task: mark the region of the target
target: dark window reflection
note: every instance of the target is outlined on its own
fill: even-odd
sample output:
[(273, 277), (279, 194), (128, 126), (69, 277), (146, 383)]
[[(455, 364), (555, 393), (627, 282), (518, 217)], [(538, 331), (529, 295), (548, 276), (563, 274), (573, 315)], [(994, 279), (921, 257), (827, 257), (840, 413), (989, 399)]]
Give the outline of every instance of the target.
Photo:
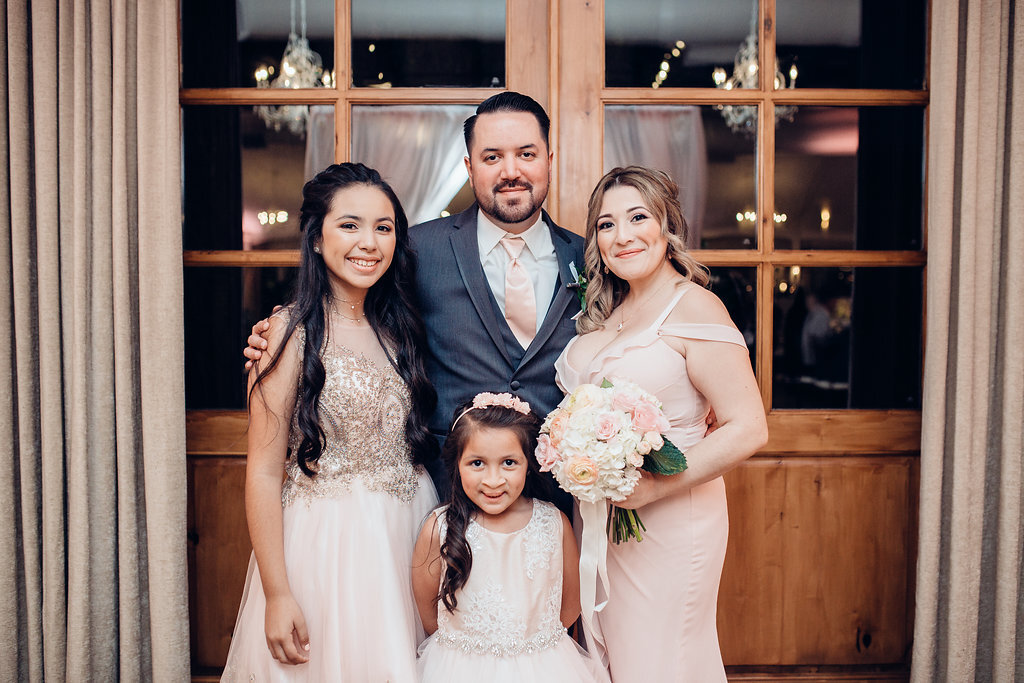
[[(729, 128), (720, 110), (713, 106), (667, 105), (608, 105), (605, 110), (604, 161), (606, 171), (616, 166), (639, 165), (666, 171), (679, 186), (679, 197), (690, 231), (689, 247), (707, 249), (738, 248), (756, 248), (756, 147), (754, 139)], [(750, 117), (756, 122), (757, 108), (751, 107)]]
[(280, 267), (254, 268), (193, 268), (185, 269), (184, 291), (185, 297), (185, 335), (186, 405), (187, 409), (240, 409), (245, 407), (245, 392), (246, 380), (242, 370), (244, 359), (242, 352), (253, 324), (271, 313), (273, 306), (289, 301), (296, 269)]
[[(714, 72), (718, 67), (732, 75), (736, 54), (756, 23), (757, 2), (722, 2), (714, 0), (692, 0), (686, 3), (675, 0), (605, 0), (605, 83), (609, 87), (715, 87)], [(757, 87), (755, 74), (754, 83), (735, 87)]]
[(471, 87), (502, 87), (505, 81), (505, 0), (475, 0), (471, 3), (442, 0), (423, 2), (419, 0), (352, 0), (352, 65), (354, 86), (387, 87), (442, 86)]
[(334, 0), (308, 0), (296, 4), (293, 28), (290, 3), (268, 0), (238, 0), (234, 2), (199, 0), (181, 0), (181, 29), (182, 85), (187, 88), (210, 87), (257, 87), (257, 74), (265, 68), (268, 84), (281, 74), (281, 64), (292, 29), (300, 40), (303, 32), (301, 7), (305, 6), (306, 21), (305, 34), (309, 49), (316, 53), (324, 73), (333, 74)]
[(752, 268), (730, 267), (714, 267), (709, 269), (711, 275), (710, 290), (716, 294), (726, 307), (734, 323), (743, 335), (753, 366), (757, 367), (754, 362), (756, 343), (756, 270)]
[[(211, 250), (242, 249), (249, 250), (297, 248), (302, 185), (320, 168), (310, 167), (311, 159), (333, 159), (333, 106), (303, 107), (303, 135), (295, 135), (286, 128), (276, 130), (258, 115), (252, 106), (199, 106), (183, 108), (184, 208), (184, 248), (188, 250)], [(328, 147), (324, 154), (313, 154), (311, 149), (326, 138)], [(313, 134), (313, 124), (327, 129), (327, 134)]]
[(923, 185), (923, 111), (919, 108), (861, 107), (799, 107), (791, 122), (781, 122), (776, 131), (775, 180), (775, 249), (804, 249), (916, 250), (921, 248)]
[[(927, 0), (851, 0), (837, 3), (818, 0), (778, 0), (776, 7), (777, 44), (776, 57), (784, 83), (777, 87), (787, 87), (796, 66), (796, 88), (878, 88), (917, 89), (924, 86)], [(732, 76), (744, 42), (756, 26), (757, 3), (708, 0), (605, 0), (606, 82), (607, 87), (714, 87), (714, 69), (724, 69), (724, 76)], [(755, 80), (735, 87), (759, 87)]]
[(777, 0), (777, 57), (783, 64), (796, 64), (799, 72), (797, 88), (872, 88), (917, 89), (923, 87), (926, 39), (926, 0), (851, 0), (844, 2), (821, 2), (817, 0)]
[(774, 353), (773, 408), (799, 408), (920, 409), (922, 270), (918, 268), (817, 268), (783, 267), (775, 270)]

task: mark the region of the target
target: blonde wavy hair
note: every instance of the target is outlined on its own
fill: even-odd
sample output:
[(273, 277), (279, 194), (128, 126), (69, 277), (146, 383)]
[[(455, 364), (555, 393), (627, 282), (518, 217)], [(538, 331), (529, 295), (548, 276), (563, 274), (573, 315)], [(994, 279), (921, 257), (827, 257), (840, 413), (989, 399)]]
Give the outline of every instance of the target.
[(582, 334), (603, 328), (604, 323), (629, 292), (629, 284), (605, 269), (597, 242), (597, 221), (605, 195), (613, 187), (625, 186), (635, 188), (642, 197), (644, 204), (661, 224), (661, 233), (668, 239), (667, 258), (684, 279), (706, 287), (710, 279), (707, 269), (686, 252), (688, 229), (678, 198), (678, 187), (665, 172), (638, 166), (615, 167), (599, 181), (589, 200), (586, 228), (584, 257), (587, 282), (585, 301), (587, 310), (577, 321), (577, 333)]

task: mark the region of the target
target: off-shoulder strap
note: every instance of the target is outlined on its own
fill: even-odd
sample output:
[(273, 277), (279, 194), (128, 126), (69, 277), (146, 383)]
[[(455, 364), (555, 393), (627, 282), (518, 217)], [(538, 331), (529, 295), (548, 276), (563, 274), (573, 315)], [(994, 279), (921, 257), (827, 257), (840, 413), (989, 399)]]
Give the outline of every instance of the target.
[(726, 325), (718, 324), (671, 323), (660, 326), (659, 332), (664, 335), (702, 340), (732, 343), (746, 348), (746, 343), (742, 334), (736, 328)]
[(694, 339), (732, 343), (742, 346), (746, 349), (746, 344), (742, 334), (734, 327), (726, 325), (711, 323), (706, 324), (698, 323), (664, 323), (667, 318), (684, 295), (700, 285), (691, 282), (680, 289), (672, 299), (669, 305), (656, 321), (655, 326), (660, 334)]
[(666, 319), (674, 309), (683, 296), (694, 288), (699, 286), (689, 281), (682, 287), (678, 289), (666, 307), (656, 320), (652, 327), (656, 329), (661, 328)]

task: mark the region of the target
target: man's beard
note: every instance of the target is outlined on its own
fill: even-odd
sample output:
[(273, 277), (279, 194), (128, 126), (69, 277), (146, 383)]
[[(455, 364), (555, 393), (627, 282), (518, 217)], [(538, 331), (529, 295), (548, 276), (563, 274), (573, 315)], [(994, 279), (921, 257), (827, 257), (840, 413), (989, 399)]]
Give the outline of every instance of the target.
[[(506, 224), (517, 224), (527, 219), (537, 211), (543, 203), (543, 198), (536, 202), (533, 192), (533, 185), (525, 182), (512, 182), (500, 184), (493, 189), (491, 195), (477, 199), (484, 213)], [(526, 190), (526, 196), (517, 200), (514, 205), (503, 204), (499, 201), (500, 189), (521, 188)]]

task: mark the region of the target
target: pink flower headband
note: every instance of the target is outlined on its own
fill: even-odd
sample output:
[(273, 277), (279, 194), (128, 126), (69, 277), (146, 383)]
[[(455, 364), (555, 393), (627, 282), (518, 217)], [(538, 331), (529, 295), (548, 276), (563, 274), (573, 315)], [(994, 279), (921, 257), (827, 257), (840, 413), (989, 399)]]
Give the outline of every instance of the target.
[(472, 409), (484, 409), (490, 407), (502, 407), (510, 409), (525, 415), (529, 414), (531, 409), (529, 403), (509, 393), (496, 394), (487, 392), (481, 392), (476, 395), (473, 400), (472, 405), (461, 413), (452, 424), (452, 431), (461, 418)]

